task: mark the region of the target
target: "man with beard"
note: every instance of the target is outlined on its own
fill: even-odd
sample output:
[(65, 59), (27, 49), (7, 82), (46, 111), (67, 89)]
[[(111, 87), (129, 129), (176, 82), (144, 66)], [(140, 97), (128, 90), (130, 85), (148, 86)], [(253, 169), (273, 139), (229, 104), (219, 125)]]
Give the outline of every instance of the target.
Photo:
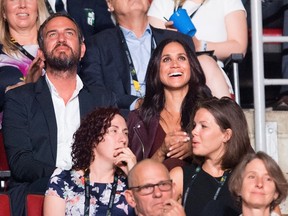
[(13, 215), (24, 215), (24, 208), (25, 196), (29, 193), (44, 193), (49, 179), (55, 168), (58, 167), (65, 169), (70, 169), (72, 164), (71, 157), (71, 146), (74, 133), (80, 124), (80, 119), (96, 107), (103, 106), (114, 106), (115, 102), (114, 96), (109, 92), (104, 89), (84, 86), (77, 74), (77, 66), (85, 51), (85, 47), (82, 34), (75, 21), (67, 15), (56, 13), (49, 17), (41, 26), (38, 33), (39, 55), (45, 63), (46, 69), (46, 74), (35, 83), (30, 83), (14, 89), (7, 92), (5, 100), (3, 128), (4, 140), (12, 176), (8, 186), (8, 191), (12, 200)]

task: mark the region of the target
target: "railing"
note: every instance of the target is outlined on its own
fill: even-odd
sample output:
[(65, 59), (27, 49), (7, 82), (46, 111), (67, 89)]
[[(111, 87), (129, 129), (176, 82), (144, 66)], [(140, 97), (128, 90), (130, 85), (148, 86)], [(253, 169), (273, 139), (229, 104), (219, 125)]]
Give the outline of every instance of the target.
[(263, 36), (262, 21), (262, 15), (261, 0), (251, 0), (251, 16), (252, 38), (252, 48), (253, 70), (253, 81), (254, 103), (255, 112), (254, 116), (255, 140), (255, 145), (256, 151), (262, 150), (267, 152), (265, 128), (265, 85), (288, 85), (288, 79), (264, 79), (264, 62), (263, 43), (272, 42), (288, 42), (288, 37), (280, 36)]

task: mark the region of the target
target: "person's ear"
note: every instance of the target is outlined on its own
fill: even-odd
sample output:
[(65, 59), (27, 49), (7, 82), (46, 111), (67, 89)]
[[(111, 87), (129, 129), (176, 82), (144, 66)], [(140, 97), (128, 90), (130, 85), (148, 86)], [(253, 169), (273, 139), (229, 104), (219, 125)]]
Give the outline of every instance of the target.
[(113, 12), (114, 10), (114, 8), (111, 2), (111, 0), (106, 0), (107, 6), (108, 6), (108, 10), (109, 12)]
[(275, 193), (273, 197), (273, 200), (276, 200), (279, 196), (279, 194), (276, 190)]
[(136, 204), (134, 196), (132, 191), (128, 189), (127, 190), (126, 189), (124, 193), (127, 203), (133, 208), (137, 207), (136, 206)]
[(181, 196), (179, 193), (177, 196), (177, 191), (175, 182), (173, 182), (172, 185), (172, 198), (177, 201), (181, 200)]
[(80, 46), (81, 46), (80, 60), (81, 60), (85, 53), (86, 49), (85, 43), (83, 41)]
[(38, 57), (44, 62), (46, 60), (43, 52), (41, 49), (38, 49), (37, 54)]
[[(176, 186), (174, 182), (172, 182), (172, 196), (175, 200), (175, 198), (176, 194), (175, 196), (176, 192)], [(176, 200), (177, 200), (177, 199), (176, 198)]]
[(233, 131), (232, 133), (232, 131), (229, 127), (228, 129), (226, 129), (224, 133), (224, 137), (223, 142), (225, 143), (231, 139)]

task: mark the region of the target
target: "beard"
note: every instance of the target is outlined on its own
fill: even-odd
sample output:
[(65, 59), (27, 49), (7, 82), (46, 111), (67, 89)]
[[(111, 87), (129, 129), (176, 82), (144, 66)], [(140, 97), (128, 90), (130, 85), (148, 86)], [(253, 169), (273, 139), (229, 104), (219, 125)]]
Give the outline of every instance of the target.
[[(79, 48), (77, 53), (75, 53), (71, 47), (65, 44), (61, 43), (59, 43), (51, 52), (43, 51), (45, 59), (46, 59), (46, 64), (54, 71), (73, 71), (73, 69), (77, 68), (78, 62), (79, 64), (80, 54), (80, 48)], [(67, 53), (63, 51), (57, 56), (54, 54), (55, 50), (60, 46), (65, 46), (69, 48), (71, 52), (70, 56), (68, 53)]]

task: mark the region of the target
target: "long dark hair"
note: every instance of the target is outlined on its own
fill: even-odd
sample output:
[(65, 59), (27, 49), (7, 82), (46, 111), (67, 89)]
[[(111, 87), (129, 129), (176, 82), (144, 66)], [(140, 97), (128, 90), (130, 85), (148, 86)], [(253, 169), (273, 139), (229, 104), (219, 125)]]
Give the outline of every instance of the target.
[(161, 56), (164, 48), (169, 44), (173, 42), (179, 43), (184, 49), (187, 55), (190, 66), (191, 77), (188, 83), (189, 89), (182, 103), (181, 108), (181, 125), (182, 129), (186, 129), (186, 128), (189, 123), (190, 116), (193, 110), (195, 103), (198, 99), (203, 98), (212, 97), (210, 89), (206, 85), (206, 80), (202, 69), (195, 53), (183, 40), (177, 39), (166, 39), (161, 42), (157, 47), (153, 53), (148, 65), (146, 76), (146, 91), (143, 103), (139, 111), (141, 117), (146, 125), (148, 125), (151, 118), (156, 115), (159, 115), (162, 110), (163, 110), (165, 102), (164, 90), (164, 86), (160, 79), (160, 66)]
[[(191, 117), (191, 124), (190, 133), (193, 129), (194, 121), (194, 117), (197, 111), (202, 108), (205, 109), (212, 114), (216, 122), (222, 131), (224, 131), (227, 129), (231, 129), (232, 133), (231, 137), (225, 145), (225, 152), (221, 159), (221, 166), (223, 170), (228, 169), (234, 169), (241, 160), (243, 156), (254, 151), (251, 145), (248, 130), (248, 126), (244, 112), (241, 108), (235, 101), (228, 97), (223, 97), (220, 99), (214, 97), (207, 99), (198, 101), (193, 114)], [(205, 162), (205, 157), (199, 156), (194, 155), (194, 160), (201, 164)]]

